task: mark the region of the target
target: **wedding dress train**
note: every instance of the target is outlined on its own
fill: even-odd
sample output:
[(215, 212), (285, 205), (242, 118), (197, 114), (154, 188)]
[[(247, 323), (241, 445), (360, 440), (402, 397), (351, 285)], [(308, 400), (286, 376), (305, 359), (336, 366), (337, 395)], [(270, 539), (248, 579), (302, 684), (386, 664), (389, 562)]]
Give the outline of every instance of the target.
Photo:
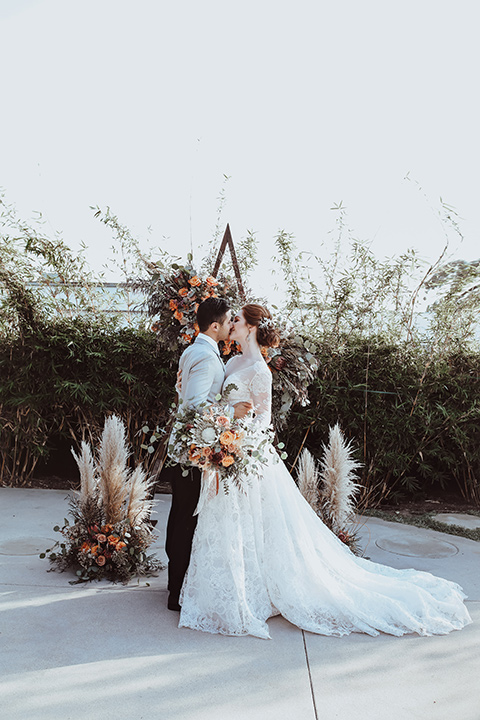
[[(320, 634), (341, 636), (355, 631), (376, 636), (380, 631), (399, 636), (410, 632), (424, 635), (445, 634), (472, 622), (463, 600), (466, 596), (457, 584), (414, 569), (398, 570), (356, 557), (322, 522), (302, 496), (284, 464), (271, 460), (260, 478), (252, 475), (244, 491), (232, 487), (227, 494), (222, 491), (207, 500), (200, 512), (193, 542), (190, 564), (182, 588), (179, 626), (228, 635), (252, 635), (262, 638), (270, 638), (266, 620), (279, 613), (299, 628)], [(260, 361), (227, 377), (225, 384), (235, 383), (236, 389), (229, 396), (229, 401), (250, 400), (254, 405), (257, 421), (265, 425), (270, 423), (271, 393), (271, 373), (264, 361)]]

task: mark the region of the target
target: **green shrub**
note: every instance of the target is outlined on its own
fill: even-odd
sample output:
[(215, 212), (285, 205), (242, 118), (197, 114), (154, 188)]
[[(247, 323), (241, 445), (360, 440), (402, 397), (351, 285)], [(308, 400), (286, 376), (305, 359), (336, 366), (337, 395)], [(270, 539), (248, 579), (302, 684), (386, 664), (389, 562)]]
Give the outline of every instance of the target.
[(5, 338), (0, 348), (0, 448), (2, 456), (0, 480), (23, 484), (31, 478), (39, 458), (48, 455), (53, 438), (59, 436), (77, 442), (87, 433), (93, 437), (102, 429), (105, 415), (115, 412), (122, 417), (128, 428), (129, 442), (133, 445), (137, 459), (143, 457), (141, 428), (146, 420), (164, 425), (174, 393), (175, 369), (171, 367), (168, 353), (160, 350), (152, 333), (139, 329), (111, 327), (80, 318), (73, 318), (42, 323), (16, 337)]
[(459, 492), (469, 501), (480, 502), (480, 354), (461, 350), (439, 359), (426, 358), (423, 350), (390, 345), (380, 338), (362, 339), (349, 338), (345, 343), (341, 352), (335, 352), (327, 345), (319, 350), (320, 371), (309, 391), (311, 406), (295, 409), (285, 430), (287, 447), (292, 465), (303, 442), (317, 458), (321, 453), (321, 446), (327, 439), (328, 427), (338, 421), (344, 433), (358, 445), (358, 458), (363, 464), (361, 479), (363, 489), (361, 501), (368, 506), (377, 506), (383, 500), (446, 488)]

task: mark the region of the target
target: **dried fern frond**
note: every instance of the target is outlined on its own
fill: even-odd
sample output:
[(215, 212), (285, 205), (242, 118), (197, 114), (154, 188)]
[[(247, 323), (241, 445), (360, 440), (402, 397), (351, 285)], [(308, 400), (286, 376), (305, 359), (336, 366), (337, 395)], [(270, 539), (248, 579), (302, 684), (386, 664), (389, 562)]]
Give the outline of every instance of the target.
[(126, 440), (126, 430), (124, 424), (118, 416), (113, 415), (106, 419), (100, 443), (98, 464), (100, 493), (107, 523), (115, 524), (125, 518), (125, 506), (128, 496), (128, 482), (129, 470), (127, 466), (129, 452)]
[(330, 518), (333, 527), (338, 530), (342, 529), (352, 517), (355, 511), (355, 503), (354, 498), (360, 487), (355, 481), (356, 477), (354, 472), (361, 464), (352, 459), (352, 442), (346, 443), (344, 439), (338, 423), (333, 428), (329, 428), (329, 445), (323, 448), (324, 454), (321, 463), (321, 477), (323, 481), (323, 486), (321, 496), (321, 502), (324, 514)]
[(303, 496), (307, 501), (316, 513), (319, 509), (319, 474), (315, 460), (307, 448), (304, 448), (299, 458), (297, 468), (298, 487)]
[(97, 479), (95, 476), (95, 468), (94, 459), (89, 445), (84, 441), (81, 442), (81, 452), (77, 455), (72, 447), (71, 451), (79, 469), (80, 479), (80, 490), (79, 501), (81, 507), (97, 495)]
[(149, 498), (149, 491), (155, 480), (148, 480), (146, 474), (140, 465), (132, 472), (128, 485), (129, 491), (129, 495), (126, 515), (132, 526), (138, 526), (144, 522), (150, 515), (153, 504), (153, 500)]

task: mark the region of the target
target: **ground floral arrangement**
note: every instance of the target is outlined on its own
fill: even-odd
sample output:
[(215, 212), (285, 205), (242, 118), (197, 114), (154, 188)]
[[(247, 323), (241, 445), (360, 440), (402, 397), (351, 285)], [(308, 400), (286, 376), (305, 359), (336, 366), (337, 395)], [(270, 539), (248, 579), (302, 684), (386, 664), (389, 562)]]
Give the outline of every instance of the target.
[(40, 557), (48, 557), (54, 569), (62, 571), (71, 570), (77, 575), (72, 584), (104, 578), (114, 582), (119, 581), (126, 583), (136, 575), (149, 576), (160, 570), (163, 566), (154, 556), (146, 553), (154, 538), (148, 521), (152, 505), (150, 494), (151, 484), (140, 465), (133, 471), (128, 468), (127, 461), (130, 453), (126, 443), (126, 430), (121, 420), (116, 415), (106, 419), (96, 462), (88, 443), (82, 442), (80, 455), (74, 454), (80, 473), (81, 487), (79, 495), (70, 500), (72, 523), (66, 518), (63, 527), (56, 526), (54, 530), (62, 533), (63, 539), (58, 541), (53, 548), (47, 549)]
[(355, 518), (356, 508), (356, 496), (360, 488), (355, 473), (361, 465), (353, 459), (353, 445), (345, 440), (338, 423), (329, 429), (329, 444), (323, 446), (323, 455), (319, 467), (307, 448), (302, 451), (297, 468), (297, 474), (299, 490), (326, 526), (356, 555), (362, 555), (358, 542), (358, 523)]

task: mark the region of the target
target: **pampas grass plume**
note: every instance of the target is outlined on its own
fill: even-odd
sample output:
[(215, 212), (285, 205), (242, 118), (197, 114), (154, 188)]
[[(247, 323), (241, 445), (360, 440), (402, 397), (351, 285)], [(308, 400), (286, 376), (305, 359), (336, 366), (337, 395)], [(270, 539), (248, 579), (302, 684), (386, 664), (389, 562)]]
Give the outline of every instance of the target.
[(128, 496), (128, 479), (129, 471), (127, 465), (129, 454), (126, 438), (126, 430), (121, 420), (118, 416), (113, 415), (106, 419), (100, 443), (98, 467), (100, 478), (99, 485), (107, 523), (114, 524), (124, 519), (125, 513), (125, 506)]
[(79, 468), (80, 480), (80, 492), (79, 501), (82, 507), (96, 494), (97, 486), (97, 480), (95, 476), (95, 468), (94, 459), (89, 445), (84, 441), (81, 442), (81, 451), (78, 456), (72, 448), (71, 451)]
[(319, 506), (319, 490), (318, 486), (319, 478), (319, 473), (314, 458), (307, 448), (304, 448), (299, 458), (297, 469), (298, 485), (300, 491), (315, 512), (318, 512)]
[(324, 512), (330, 519), (334, 528), (342, 529), (352, 517), (355, 511), (355, 505), (354, 498), (360, 487), (355, 481), (356, 477), (354, 470), (361, 465), (351, 458), (352, 448), (351, 443), (346, 443), (344, 439), (338, 423), (333, 428), (329, 427), (329, 443), (327, 447), (324, 446), (324, 453), (321, 463), (321, 477), (323, 481), (322, 503)]
[(149, 481), (140, 464), (132, 473), (129, 482), (129, 495), (126, 515), (132, 526), (137, 526), (146, 520), (149, 516), (154, 502), (149, 497), (149, 491), (154, 481)]

